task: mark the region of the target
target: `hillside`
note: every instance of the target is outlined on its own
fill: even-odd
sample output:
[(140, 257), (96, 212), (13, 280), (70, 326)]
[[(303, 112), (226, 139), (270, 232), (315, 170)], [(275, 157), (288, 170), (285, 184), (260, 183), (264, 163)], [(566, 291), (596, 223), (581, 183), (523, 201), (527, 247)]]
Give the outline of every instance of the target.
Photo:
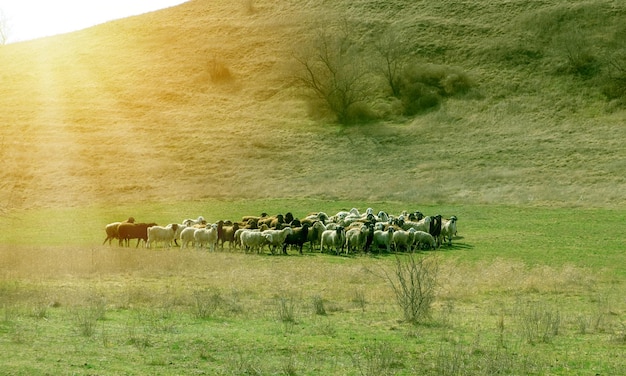
[[(607, 100), (593, 80), (562, 72), (563, 56), (556, 47), (566, 25), (583, 31), (596, 55), (616, 41), (626, 22), (626, 5), (619, 1), (597, 0), (568, 5), (568, 1), (408, 1), (223, 1), (193, 0), (176, 7), (108, 23), (73, 33), (1, 47), (0, 142), (3, 168), (0, 172), (0, 207), (3, 211), (22, 208), (128, 204), (148, 201), (171, 202), (208, 198), (281, 198), (304, 197), (330, 199), (393, 200), (423, 203), (486, 203), (626, 207), (626, 113), (619, 101)], [(320, 24), (346, 19), (364, 39), (382, 32), (392, 20), (419, 61), (461, 67), (477, 84), (470, 94), (446, 99), (440, 107), (414, 117), (394, 117), (362, 125), (340, 126), (327, 119), (314, 116), (293, 79), (293, 51), (307, 41)]]

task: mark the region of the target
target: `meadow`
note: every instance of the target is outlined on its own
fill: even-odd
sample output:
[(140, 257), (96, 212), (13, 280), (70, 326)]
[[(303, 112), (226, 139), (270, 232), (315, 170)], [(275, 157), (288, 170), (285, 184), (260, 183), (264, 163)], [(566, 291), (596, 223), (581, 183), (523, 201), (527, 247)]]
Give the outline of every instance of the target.
[[(437, 289), (430, 316), (418, 323), (406, 323), (386, 275), (393, 275), (397, 257), (405, 260), (406, 254), (363, 254), (343, 256), (306, 251), (302, 256), (293, 251), (287, 256), (245, 254), (240, 250), (208, 252), (204, 250), (152, 249), (100, 245), (105, 236), (101, 222), (113, 219), (111, 209), (106, 207), (20, 212), (18, 218), (43, 231), (29, 237), (16, 231), (3, 235), (0, 256), (1, 342), (5, 374), (264, 374), (310, 375), (319, 374), (355, 375), (408, 374), (456, 375), (497, 374), (618, 374), (625, 365), (621, 355), (626, 344), (624, 285), (626, 272), (622, 240), (608, 223), (624, 223), (623, 210), (549, 208), (481, 205), (419, 207), (422, 211), (449, 213), (459, 216), (459, 232), (452, 245), (415, 255), (437, 263)], [(315, 208), (327, 208), (327, 212), (365, 203), (309, 200), (228, 202), (228, 201), (185, 202), (175, 208), (154, 204), (133, 209), (136, 217), (163, 223), (184, 217), (193, 208), (208, 218), (233, 218), (265, 210), (274, 211), (287, 204), (298, 217)], [(381, 202), (374, 205), (391, 211), (409, 207), (399, 202)], [(17, 218), (2, 218), (2, 227), (15, 225)]]
[[(626, 177), (625, 3), (617, 0), (452, 1), (192, 0), (172, 8), (102, 24), (73, 33), (0, 46), (0, 332), (0, 373), (11, 375), (171, 375), (186, 374), (239, 375), (415, 375), (613, 375), (623, 373), (626, 341), (625, 256)], [(392, 289), (394, 269), (413, 258), (406, 254), (363, 254), (344, 256), (308, 252), (286, 256), (252, 255), (241, 252), (130, 248), (103, 245), (105, 224), (130, 217), (165, 224), (203, 215), (210, 221), (292, 211), (297, 217), (319, 209), (329, 213), (352, 208), (457, 215), (459, 232), (452, 245), (413, 256), (436, 267), (436, 292), (429, 317), (408, 323)], [(343, 124), (302, 82), (302, 57), (327, 42), (340, 42), (349, 55), (333, 55), (345, 74), (342, 84), (357, 76), (361, 120)], [(412, 97), (395, 97), (381, 74), (381, 49), (387, 40), (401, 79), (410, 94), (424, 93), (426, 107), (410, 107)]]

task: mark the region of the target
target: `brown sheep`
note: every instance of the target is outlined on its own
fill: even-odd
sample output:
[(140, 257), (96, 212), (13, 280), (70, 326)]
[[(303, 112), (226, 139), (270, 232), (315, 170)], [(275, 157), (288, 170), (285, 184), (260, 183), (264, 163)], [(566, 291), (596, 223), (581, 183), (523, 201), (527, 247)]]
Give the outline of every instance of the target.
[(147, 243), (147, 230), (149, 227), (156, 226), (156, 223), (121, 223), (118, 227), (118, 231), (120, 246), (122, 246), (125, 240), (126, 246), (129, 246), (130, 239), (137, 239), (136, 247), (138, 247), (140, 241), (143, 240)]
[(107, 235), (107, 236), (102, 244), (104, 245), (108, 241), (110, 246), (113, 239), (119, 239), (118, 230), (118, 226), (122, 223), (134, 223), (135, 219), (133, 217), (129, 217), (127, 220), (120, 222), (114, 222), (107, 225), (106, 224), (105, 231)]

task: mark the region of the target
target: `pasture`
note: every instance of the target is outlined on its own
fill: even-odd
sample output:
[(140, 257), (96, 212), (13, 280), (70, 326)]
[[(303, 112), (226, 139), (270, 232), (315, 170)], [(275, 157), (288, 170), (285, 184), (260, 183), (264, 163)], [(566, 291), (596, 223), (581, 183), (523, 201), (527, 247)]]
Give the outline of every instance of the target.
[[(122, 207), (93, 207), (20, 211), (0, 218), (0, 225), (6, 229), (0, 236), (0, 346), (6, 374), (127, 374), (310, 375), (325, 374), (348, 375), (422, 374), (443, 375), (510, 374), (618, 374), (626, 365), (622, 356), (626, 342), (625, 257), (623, 240), (614, 232), (625, 217), (624, 210), (477, 205), (447, 206), (425, 206), (395, 202), (366, 203), (305, 200), (245, 201), (209, 200), (172, 205), (156, 204)], [(242, 215), (292, 211), (297, 217), (318, 209), (330, 213), (353, 207), (363, 210), (369, 206), (395, 213), (404, 209), (458, 216), (458, 232), (452, 246), (418, 254), (438, 264), (436, 300), (430, 318), (417, 324), (405, 323), (385, 273), (392, 275), (396, 259), (407, 255), (378, 254), (342, 256), (309, 252), (279, 256), (245, 254), (239, 250), (208, 252), (195, 250), (127, 248), (102, 246), (105, 224), (132, 215), (139, 221), (153, 221), (164, 224), (203, 214), (211, 223), (220, 219), (239, 219)], [(32, 232), (21, 232), (27, 223)]]

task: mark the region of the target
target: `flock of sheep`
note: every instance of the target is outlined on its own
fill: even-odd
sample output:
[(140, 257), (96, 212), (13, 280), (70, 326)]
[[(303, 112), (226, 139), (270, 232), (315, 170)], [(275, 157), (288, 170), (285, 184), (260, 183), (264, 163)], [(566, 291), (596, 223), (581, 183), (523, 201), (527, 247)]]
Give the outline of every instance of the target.
[(392, 215), (380, 210), (376, 215), (371, 207), (361, 214), (358, 209), (354, 208), (349, 211), (341, 211), (329, 217), (325, 212), (313, 212), (302, 219), (295, 218), (289, 213), (271, 216), (264, 213), (259, 216), (245, 216), (239, 221), (220, 221), (209, 224), (201, 215), (196, 219), (184, 219), (181, 224), (173, 223), (166, 226), (160, 226), (155, 223), (135, 223), (133, 216), (122, 222), (109, 223), (105, 229), (107, 236), (103, 244), (118, 238), (120, 246), (129, 244), (131, 239), (137, 239), (137, 248), (142, 240), (147, 248), (157, 247), (160, 243), (165, 249), (178, 244), (181, 250), (192, 246), (198, 249), (207, 249), (214, 251), (228, 243), (228, 250), (241, 249), (247, 252), (263, 252), (266, 248), (274, 255), (278, 250), (287, 255), (289, 248), (297, 248), (301, 255), (304, 244), (308, 244), (310, 251), (344, 253), (405, 251), (410, 252), (423, 249), (437, 249), (445, 240), (450, 246), (456, 231), (456, 216), (445, 219), (441, 215), (425, 216), (420, 211), (410, 212), (405, 211), (397, 215)]

